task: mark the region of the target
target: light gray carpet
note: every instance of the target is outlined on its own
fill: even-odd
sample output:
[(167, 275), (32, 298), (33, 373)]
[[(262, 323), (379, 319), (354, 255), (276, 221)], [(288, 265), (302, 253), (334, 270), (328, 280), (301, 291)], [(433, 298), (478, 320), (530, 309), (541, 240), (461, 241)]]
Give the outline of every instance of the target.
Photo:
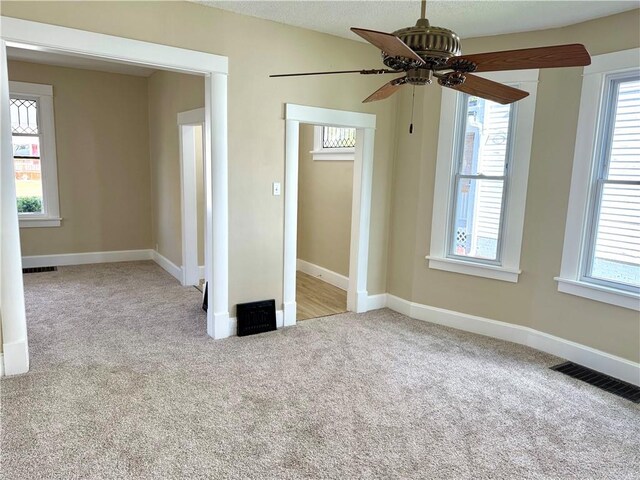
[(304, 322), (296, 327), (256, 336), (216, 341), (207, 338), (199, 291), (182, 287), (152, 262), (63, 267), (59, 272), (25, 275), (32, 368), (31, 373), (2, 380), (2, 477), (8, 479), (57, 479), (100, 478), (170, 479), (179, 478), (279, 479), (298, 478), (339, 479), (371, 478), (460, 479), (637, 479), (640, 468), (640, 407), (546, 368), (559, 360), (521, 346), (419, 322), (384, 309), (363, 315), (345, 314)]

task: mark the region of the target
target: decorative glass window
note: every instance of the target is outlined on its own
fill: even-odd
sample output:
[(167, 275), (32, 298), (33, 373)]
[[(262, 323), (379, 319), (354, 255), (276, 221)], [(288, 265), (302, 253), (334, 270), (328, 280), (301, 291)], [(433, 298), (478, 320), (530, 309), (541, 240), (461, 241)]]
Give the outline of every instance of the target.
[(17, 205), (21, 227), (60, 226), (58, 195), (52, 87), (48, 85), (33, 84), (21, 82), (10, 82), (10, 111)]
[(354, 160), (356, 140), (356, 128), (351, 128), (328, 126), (314, 126), (314, 149), (310, 152), (313, 156), (313, 160)]

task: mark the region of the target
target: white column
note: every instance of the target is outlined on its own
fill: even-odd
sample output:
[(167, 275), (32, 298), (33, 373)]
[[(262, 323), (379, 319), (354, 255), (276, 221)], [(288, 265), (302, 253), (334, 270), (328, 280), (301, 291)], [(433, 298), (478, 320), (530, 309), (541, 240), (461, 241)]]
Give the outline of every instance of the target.
[(196, 148), (200, 148), (196, 143), (195, 127), (191, 125), (179, 125), (179, 132), (181, 167), (182, 228), (182, 285), (195, 285), (199, 282), (198, 266), (197, 219), (196, 152)]
[(229, 332), (228, 274), (228, 191), (227, 78), (227, 74), (213, 74), (205, 79), (205, 143), (206, 201), (205, 270), (205, 277), (208, 283), (207, 331), (210, 336), (217, 339), (226, 337), (236, 332)]
[(0, 314), (2, 321), (2, 332), (5, 375), (23, 374), (29, 370), (29, 361), (22, 271), (21, 254), (14, 174), (9, 99), (9, 90), (5, 41), (0, 41), (0, 191)]
[(285, 181), (284, 194), (285, 198), (284, 213), (284, 243), (283, 300), (284, 326), (291, 326), (296, 324), (296, 296), (297, 218), (298, 186), (299, 121), (286, 120), (285, 141)]

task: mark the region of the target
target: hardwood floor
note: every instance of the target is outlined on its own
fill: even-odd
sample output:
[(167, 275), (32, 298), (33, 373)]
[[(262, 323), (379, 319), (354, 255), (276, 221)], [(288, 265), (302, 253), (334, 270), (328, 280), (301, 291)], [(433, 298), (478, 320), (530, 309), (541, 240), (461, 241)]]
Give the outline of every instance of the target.
[(296, 316), (298, 321), (341, 313), (346, 311), (347, 292), (321, 280), (297, 270), (296, 275), (296, 292), (297, 312)]

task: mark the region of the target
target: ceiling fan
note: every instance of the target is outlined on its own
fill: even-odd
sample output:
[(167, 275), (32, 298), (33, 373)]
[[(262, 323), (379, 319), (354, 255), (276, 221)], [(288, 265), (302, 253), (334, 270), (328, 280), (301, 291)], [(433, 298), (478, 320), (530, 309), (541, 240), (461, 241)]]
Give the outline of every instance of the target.
[(421, 1), (421, 17), (414, 26), (400, 29), (391, 34), (377, 31), (352, 27), (352, 31), (381, 50), (383, 63), (389, 68), (270, 75), (270, 77), (280, 77), (356, 73), (367, 75), (404, 73), (406, 75), (395, 78), (381, 87), (363, 101), (363, 103), (381, 100), (389, 97), (405, 85), (421, 86), (432, 83), (434, 77), (441, 86), (503, 104), (508, 104), (525, 98), (529, 93), (518, 89), (471, 74), (474, 72), (490, 72), (494, 71), (585, 66), (591, 63), (590, 55), (582, 44), (572, 44), (465, 55), (461, 55), (460, 39), (456, 33), (444, 28), (431, 26), (426, 16), (426, 0)]

